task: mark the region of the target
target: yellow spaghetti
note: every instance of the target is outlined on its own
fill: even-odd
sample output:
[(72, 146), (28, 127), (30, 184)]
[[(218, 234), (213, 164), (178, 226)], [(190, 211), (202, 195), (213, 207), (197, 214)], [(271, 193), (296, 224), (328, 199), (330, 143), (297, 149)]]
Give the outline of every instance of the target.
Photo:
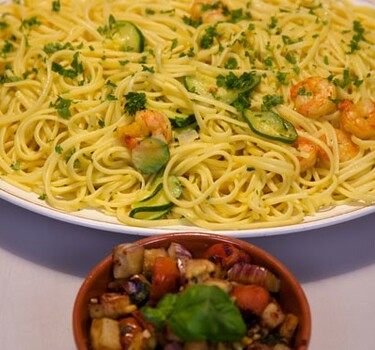
[[(215, 230), (235, 230), (271, 227), (295, 224), (322, 209), (347, 204), (371, 205), (375, 200), (375, 11), (346, 1), (320, 0), (214, 0), (90, 0), (24, 0), (0, 5), (0, 163), (1, 179), (24, 190), (33, 192), (52, 207), (68, 212), (89, 208), (104, 212), (129, 226), (152, 227), (187, 224)], [(152, 141), (151, 147), (163, 147), (164, 164), (156, 169), (144, 171), (136, 163), (135, 148), (144, 138)], [(160, 118), (157, 128), (149, 125), (151, 136), (144, 130), (146, 118)], [(156, 161), (138, 150), (137, 161)], [(178, 182), (179, 194), (174, 193), (169, 184), (171, 178)], [(162, 189), (162, 196), (152, 200), (156, 184)], [(167, 140), (154, 135), (160, 129), (169, 135)], [(149, 206), (158, 215), (150, 216), (141, 207)], [(280, 131), (291, 131), (291, 138), (283, 139)]]

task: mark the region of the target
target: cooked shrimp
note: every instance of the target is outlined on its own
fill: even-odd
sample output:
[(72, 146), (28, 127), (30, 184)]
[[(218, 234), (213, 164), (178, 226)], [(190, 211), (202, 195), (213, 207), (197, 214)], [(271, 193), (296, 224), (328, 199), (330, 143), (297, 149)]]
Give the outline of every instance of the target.
[(317, 145), (312, 142), (308, 139), (304, 137), (300, 136), (298, 136), (298, 138), (294, 145), (301, 154), (301, 155), (296, 157), (299, 161), (300, 167), (300, 173), (304, 172), (308, 169), (312, 167), (316, 164), (318, 157), (318, 149)]
[(194, 0), (190, 13), (193, 20), (202, 20), (203, 23), (209, 23), (221, 21), (225, 21), (226, 17), (223, 13), (223, 5), (222, 1), (212, 0)]
[(297, 112), (305, 116), (313, 119), (317, 119), (322, 116), (331, 114), (336, 111), (336, 106), (333, 101), (336, 97), (336, 86), (327, 79), (320, 77), (310, 77), (295, 84), (291, 89), (291, 97), (295, 104), (295, 108)]
[(356, 103), (351, 102), (351, 101), (347, 99), (340, 103), (338, 107), (341, 112), (340, 121), (342, 128), (348, 132), (362, 139), (375, 139), (375, 102), (369, 99), (364, 99)]
[(122, 127), (118, 130), (120, 137), (123, 137), (126, 145), (129, 149), (133, 149), (136, 146), (137, 142), (149, 136), (152, 136), (161, 139), (167, 143), (169, 143), (172, 137), (171, 124), (168, 118), (163, 114), (159, 112), (151, 110), (142, 110), (136, 114), (134, 122), (128, 125)]
[[(339, 158), (339, 162), (345, 162), (355, 157), (359, 150), (357, 145), (353, 143), (351, 139), (351, 135), (345, 131), (340, 129), (333, 129), (335, 130), (338, 146)], [(329, 163), (329, 159), (327, 154), (324, 150), (320, 148), (319, 151), (319, 156), (323, 163), (327, 165)], [(326, 139), (325, 137), (321, 139), (326, 143)]]

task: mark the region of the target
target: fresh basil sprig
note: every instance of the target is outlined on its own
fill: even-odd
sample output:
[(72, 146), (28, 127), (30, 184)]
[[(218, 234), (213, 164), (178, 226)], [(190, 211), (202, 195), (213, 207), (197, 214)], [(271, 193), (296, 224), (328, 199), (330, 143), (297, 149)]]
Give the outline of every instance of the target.
[(206, 340), (220, 342), (229, 342), (241, 340), (244, 336), (246, 331), (246, 326), (238, 309), (228, 295), (228, 294), (216, 286), (196, 285), (190, 287), (178, 295), (174, 294), (168, 294), (157, 304), (156, 308), (147, 307), (143, 307), (142, 311), (145, 317), (159, 329), (168, 324), (176, 335), (182, 340), (186, 342)]

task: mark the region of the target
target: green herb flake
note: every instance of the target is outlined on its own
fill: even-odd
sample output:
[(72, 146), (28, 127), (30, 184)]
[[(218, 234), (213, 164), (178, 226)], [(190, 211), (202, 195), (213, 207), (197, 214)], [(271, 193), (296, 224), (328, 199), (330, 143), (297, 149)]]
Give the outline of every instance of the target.
[(56, 101), (55, 103), (51, 103), (50, 106), (50, 107), (55, 108), (58, 113), (62, 118), (67, 119), (71, 116), (70, 108), (73, 101), (68, 99), (65, 99), (59, 96)]
[(203, 35), (200, 40), (200, 47), (204, 49), (207, 49), (213, 46), (215, 38), (217, 38), (219, 37), (219, 33), (217, 31), (217, 24), (214, 25), (209, 27), (208, 27)]
[(0, 30), (3, 30), (9, 27), (9, 26), (6, 22), (2, 21), (0, 21)]
[(52, 1), (52, 11), (55, 12), (59, 12), (61, 8), (60, 0), (54, 0), (56, 1)]
[(238, 63), (236, 59), (237, 58), (231, 57), (229, 57), (224, 66), (227, 69), (236, 69), (238, 67)]
[(58, 143), (55, 147), (55, 152), (59, 154), (62, 154), (63, 150), (62, 146), (59, 144)]
[(269, 110), (278, 105), (284, 103), (284, 100), (282, 96), (276, 95), (265, 95), (263, 98), (263, 102), (262, 109), (267, 110)]
[(145, 93), (131, 92), (130, 92), (124, 96), (126, 100), (126, 102), (124, 108), (125, 112), (126, 112), (131, 115), (135, 115), (137, 111), (146, 109), (145, 108), (147, 98)]
[(34, 26), (38, 26), (41, 25), (41, 22), (39, 21), (37, 16), (35, 16), (28, 19), (23, 20), (21, 24), (20, 29), (29, 29)]

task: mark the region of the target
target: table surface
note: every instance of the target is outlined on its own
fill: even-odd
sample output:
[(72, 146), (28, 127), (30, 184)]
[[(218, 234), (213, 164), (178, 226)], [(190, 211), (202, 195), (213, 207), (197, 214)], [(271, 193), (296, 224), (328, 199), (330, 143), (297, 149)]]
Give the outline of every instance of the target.
[[(62, 222), (31, 212), (0, 199), (0, 274), (1, 278), (0, 299), (0, 349), (15, 350), (67, 350), (75, 348), (72, 332), (72, 310), (75, 296), (84, 278), (96, 263), (108, 254), (113, 246), (120, 243), (133, 241), (140, 237), (93, 229)], [(350, 350), (354, 349), (371, 350), (375, 348), (375, 231), (375, 213), (355, 220), (329, 227), (308, 231), (277, 236), (246, 239), (273, 254), (289, 268), (301, 282), (311, 306), (313, 327), (310, 350)]]

